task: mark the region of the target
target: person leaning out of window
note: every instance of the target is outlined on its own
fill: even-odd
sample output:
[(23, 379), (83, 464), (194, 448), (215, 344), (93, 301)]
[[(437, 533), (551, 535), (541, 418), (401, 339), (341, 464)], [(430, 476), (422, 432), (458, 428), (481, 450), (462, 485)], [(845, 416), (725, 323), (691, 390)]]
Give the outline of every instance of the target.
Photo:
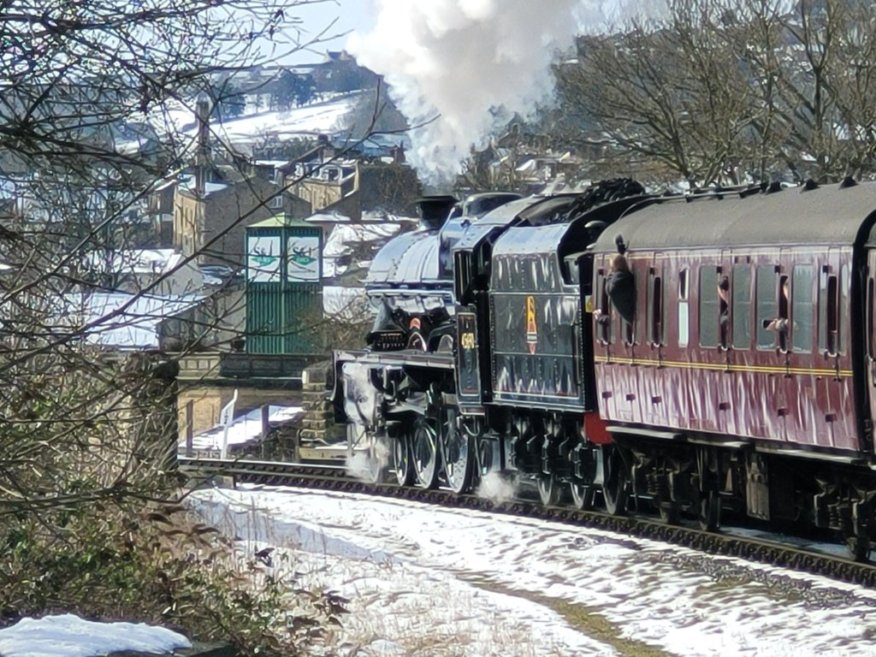
[[(605, 280), (605, 291), (612, 305), (624, 321), (631, 324), (634, 320), (635, 310), (635, 280), (625, 256), (617, 253), (610, 262), (610, 270)], [(596, 308), (594, 315), (597, 322), (603, 324), (609, 322), (609, 315)]]

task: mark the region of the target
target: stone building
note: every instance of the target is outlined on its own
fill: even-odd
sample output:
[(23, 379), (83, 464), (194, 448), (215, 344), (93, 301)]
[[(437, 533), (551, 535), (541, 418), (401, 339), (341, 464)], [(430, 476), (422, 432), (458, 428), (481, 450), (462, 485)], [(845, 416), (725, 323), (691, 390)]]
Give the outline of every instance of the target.
[(173, 218), (174, 246), (188, 256), (196, 253), (198, 263), (204, 265), (226, 265), (240, 268), (245, 263), (244, 242), (246, 226), (278, 214), (299, 218), (310, 214), (311, 208), (310, 204), (281, 189), (278, 185), (259, 176), (252, 176), (236, 180), (203, 182), (199, 184), (197, 175), (194, 181), (190, 178), (177, 186), (174, 197)]

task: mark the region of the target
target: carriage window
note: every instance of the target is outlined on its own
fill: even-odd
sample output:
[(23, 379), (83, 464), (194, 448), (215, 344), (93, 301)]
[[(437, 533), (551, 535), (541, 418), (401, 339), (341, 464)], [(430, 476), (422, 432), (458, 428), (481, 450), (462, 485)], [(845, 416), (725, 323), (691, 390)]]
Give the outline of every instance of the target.
[(648, 340), (653, 345), (663, 344), (664, 304), (663, 296), (662, 277), (652, 272), (649, 289)]
[(814, 307), (812, 301), (812, 287), (814, 272), (812, 266), (796, 266), (793, 272), (791, 310), (792, 330), (792, 347), (795, 352), (811, 352), (813, 343), (813, 334), (812, 329), (814, 321)]
[(839, 346), (838, 331), (839, 326), (838, 317), (838, 283), (837, 276), (828, 274), (830, 272), (822, 271), (819, 286), (819, 352), (823, 353), (834, 354), (838, 353)]
[(766, 329), (770, 322), (776, 319), (778, 313), (777, 302), (777, 281), (776, 269), (773, 265), (757, 267), (756, 286), (756, 325), (757, 345), (758, 349), (767, 350), (774, 348), (776, 340), (777, 333)]
[(837, 325), (836, 329), (837, 335), (837, 345), (836, 347), (837, 353), (844, 354), (845, 350), (842, 338), (842, 333), (840, 309), (846, 309), (846, 313), (850, 307), (849, 299), (851, 279), (850, 270), (850, 266), (847, 264), (842, 267), (841, 277), (838, 282), (840, 291), (840, 298), (837, 319)]
[(773, 331), (777, 333), (779, 348), (783, 353), (788, 351), (790, 324), (789, 320), (790, 316), (790, 278), (786, 275), (782, 275), (779, 279), (778, 314), (777, 320), (783, 323), (784, 328), (772, 328)]
[(679, 272), (678, 291), (678, 347), (687, 347), (689, 339), (689, 320), (688, 297), (688, 270), (684, 269)]
[(733, 267), (732, 298), (732, 324), (733, 346), (737, 349), (749, 349), (751, 345), (751, 316), (752, 312), (751, 283), (751, 268), (747, 265), (738, 265)]
[(876, 336), (874, 336), (874, 328), (876, 328), (876, 324), (874, 324), (874, 299), (874, 279), (869, 277), (867, 287), (867, 335), (868, 353), (872, 358), (876, 352)]
[(706, 347), (715, 347), (718, 343), (718, 333), (719, 299), (717, 291), (718, 283), (718, 273), (715, 267), (701, 267), (700, 272), (699, 303), (699, 345)]

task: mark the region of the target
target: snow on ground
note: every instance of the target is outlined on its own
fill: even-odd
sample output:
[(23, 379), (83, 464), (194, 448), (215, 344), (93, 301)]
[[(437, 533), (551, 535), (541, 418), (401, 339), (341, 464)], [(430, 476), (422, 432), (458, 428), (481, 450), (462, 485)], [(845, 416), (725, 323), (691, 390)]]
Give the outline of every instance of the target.
[(248, 542), (248, 550), (270, 544), (289, 557), (288, 568), (306, 576), (312, 585), (332, 589), (351, 599), (351, 616), (345, 620), (345, 645), (360, 645), (359, 657), (402, 655), (673, 655), (696, 657), (783, 657), (787, 656), (876, 657), (876, 592), (819, 578), (585, 528), (472, 511), (448, 511), (404, 501), (354, 495), (254, 487), (235, 490), (207, 490), (194, 493), (197, 506), (207, 518)]
[(165, 628), (129, 623), (100, 623), (83, 620), (74, 615), (66, 614), (38, 619), (24, 618), (13, 626), (0, 630), (0, 654), (4, 657), (92, 657), (125, 651), (152, 653), (167, 653), (179, 648), (191, 648), (191, 643), (186, 637)]
[[(260, 437), (262, 430), (261, 409), (257, 408), (235, 418), (228, 427), (227, 436), (227, 444), (229, 448), (240, 447), (249, 443)], [(196, 450), (219, 450), (222, 446), (225, 427), (220, 425), (194, 436), (192, 448)], [(275, 423), (287, 422), (292, 420), (304, 410), (299, 406), (284, 406), (270, 405), (268, 411), (268, 423)], [(186, 447), (185, 440), (179, 442), (180, 451)]]

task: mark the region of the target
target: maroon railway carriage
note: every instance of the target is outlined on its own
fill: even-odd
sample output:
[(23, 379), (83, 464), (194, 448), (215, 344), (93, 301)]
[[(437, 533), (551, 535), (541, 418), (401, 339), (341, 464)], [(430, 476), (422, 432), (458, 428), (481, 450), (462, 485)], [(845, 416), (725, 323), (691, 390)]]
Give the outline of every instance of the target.
[[(600, 413), (617, 443), (616, 457), (606, 461), (605, 486), (608, 500), (632, 493), (653, 496), (666, 520), (673, 520), (681, 509), (695, 510), (704, 526), (716, 527), (721, 507), (733, 504), (754, 518), (806, 522), (843, 531), (856, 557), (867, 555), (875, 487), (872, 424), (876, 403), (876, 229), (876, 184), (845, 184), (760, 192), (713, 193), (692, 198), (667, 199), (629, 214), (603, 233), (594, 248), (594, 294), (587, 305), (612, 314), (608, 324), (594, 322), (594, 363)], [(636, 280), (636, 317), (631, 325), (611, 311), (604, 281), (620, 235), (629, 247), (627, 256)]]

